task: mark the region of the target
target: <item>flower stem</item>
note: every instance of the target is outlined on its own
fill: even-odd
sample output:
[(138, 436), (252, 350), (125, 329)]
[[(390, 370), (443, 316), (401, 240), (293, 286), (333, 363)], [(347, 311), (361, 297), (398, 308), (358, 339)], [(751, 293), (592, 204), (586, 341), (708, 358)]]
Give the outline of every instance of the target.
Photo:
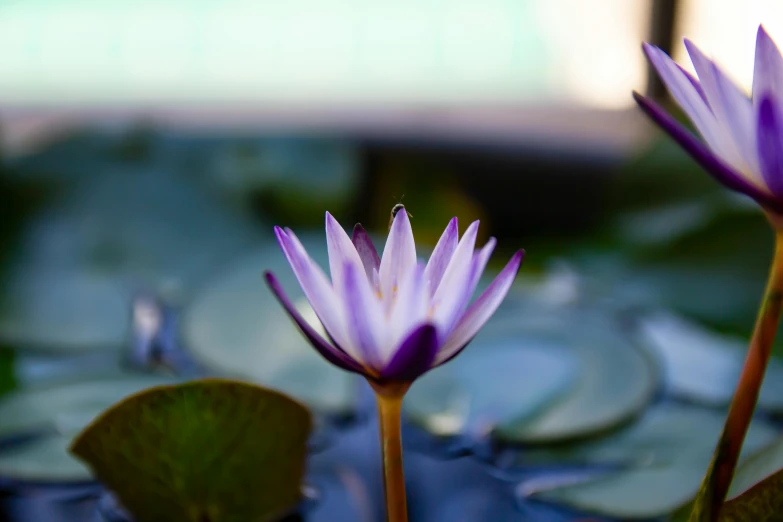
[(401, 410), (403, 397), (409, 386), (388, 388), (377, 385), (373, 385), (376, 392), (376, 398), (378, 406), (383, 463), (385, 494), (387, 515), (386, 522), (408, 522), (401, 433)]
[(776, 229), (775, 252), (765, 292), (738, 385), (733, 398), (723, 430), (709, 467), (696, 498), (689, 522), (716, 522), (720, 514), (720, 509), (726, 498), (737, 464), (744, 439), (750, 425), (771, 353), (772, 346), (779, 324), (783, 299), (783, 230)]

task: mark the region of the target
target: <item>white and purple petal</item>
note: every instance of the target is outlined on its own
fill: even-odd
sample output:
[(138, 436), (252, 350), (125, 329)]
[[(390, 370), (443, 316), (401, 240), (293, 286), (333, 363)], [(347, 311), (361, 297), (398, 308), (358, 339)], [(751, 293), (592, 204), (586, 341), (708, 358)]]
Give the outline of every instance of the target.
[(414, 268), (417, 262), (416, 257), (416, 252), (413, 234), (407, 213), (404, 209), (396, 213), (384, 249), (379, 268), (380, 286), (383, 297), (389, 307), (393, 298), (394, 290), (399, 281), (406, 275), (408, 271)]
[(345, 231), (330, 213), (326, 212), (325, 224), (329, 261), (333, 287), (338, 289), (343, 287), (341, 280), (344, 272), (344, 267), (347, 262), (364, 271), (364, 266), (360, 257), (353, 243)]
[(426, 266), (425, 277), (429, 282), (431, 291), (434, 294), (438, 288), (447, 267), (459, 243), (458, 228), (458, 220), (455, 216), (449, 223), (440, 238), (434, 249)]
[(750, 98), (737, 87), (717, 66), (714, 61), (708, 59), (700, 49), (687, 38), (685, 44), (700, 80), (710, 106), (718, 122), (717, 142), (711, 145), (714, 151), (737, 170), (751, 177), (752, 182), (763, 186), (763, 182), (758, 175), (758, 162), (754, 147), (755, 137), (753, 110)]
[(356, 224), (354, 228), (351, 240), (363, 264), (368, 281), (373, 282), (373, 273), (379, 269), (380, 263), (380, 257), (370, 237), (361, 224)]
[(475, 221), (471, 224), (463, 235), (445, 272), (440, 285), (433, 297), (433, 321), (436, 325), (441, 336), (447, 335), (457, 318), (465, 308), (472, 294), (472, 290), (467, 287), (472, 279), (473, 258), (479, 222)]
[(783, 211), (783, 203), (768, 192), (759, 188), (740, 173), (736, 171), (721, 158), (656, 103), (638, 93), (634, 93), (634, 98), (644, 112), (668, 134), (709, 173), (727, 187), (751, 197), (764, 207), (777, 212)]
[(340, 279), (342, 286), (339, 294), (343, 297), (344, 315), (346, 322), (347, 344), (342, 348), (363, 366), (377, 370), (381, 365), (380, 347), (386, 340), (386, 324), (380, 307), (380, 303), (374, 294), (362, 270), (353, 263), (346, 263), (343, 267), (343, 275)]
[(520, 249), (511, 259), (504, 268), (487, 288), (460, 318), (446, 341), (440, 349), (435, 361), (436, 365), (443, 364), (458, 354), (473, 338), (495, 312), (509, 291), (520, 267), (524, 256), (524, 251)]
[(436, 327), (431, 324), (424, 324), (410, 333), (398, 348), (391, 359), (380, 372), (379, 381), (411, 382), (433, 367), (435, 357), (438, 351), (438, 335)]
[(757, 143), (761, 172), (770, 190), (779, 198), (783, 198), (783, 106), (770, 95), (763, 95), (758, 105), (759, 109), (758, 120)]
[(264, 275), (268, 286), (296, 325), (305, 337), (318, 352), (323, 357), (329, 362), (345, 370), (357, 373), (364, 373), (364, 369), (346, 354), (323, 339), (302, 316), (287, 296), (273, 274), (267, 271)]
[(754, 104), (757, 108), (763, 96), (770, 95), (777, 99), (776, 103), (783, 103), (783, 60), (780, 51), (762, 25), (758, 30), (756, 44), (753, 84), (753, 98)]
[(393, 348), (382, 355), (384, 362), (388, 362), (393, 354), (393, 349), (400, 344), (415, 328), (428, 321), (428, 316), (430, 304), (430, 295), (429, 284), (424, 275), (425, 267), (420, 263), (400, 282), (398, 294), (392, 308), (389, 320), (389, 346)]
[(275, 233), (279, 243), (304, 293), (322, 324), (332, 338), (340, 345), (346, 343), (346, 336), (339, 298), (320, 267), (311, 260), (301, 243), (293, 232), (289, 230), (284, 231), (279, 227), (275, 227)]
[(471, 272), (471, 278), (468, 283), (468, 288), (471, 297), (474, 294), (475, 290), (486, 267), (496, 244), (496, 239), (492, 236), (484, 246), (478, 251), (474, 253), (473, 260), (473, 266)]
[(707, 143), (713, 146), (718, 146), (720, 142), (717, 121), (708, 104), (704, 91), (701, 85), (697, 90), (696, 85), (700, 85), (664, 52), (655, 46), (645, 43), (643, 49), (650, 62), (656, 70), (674, 99), (680, 105)]

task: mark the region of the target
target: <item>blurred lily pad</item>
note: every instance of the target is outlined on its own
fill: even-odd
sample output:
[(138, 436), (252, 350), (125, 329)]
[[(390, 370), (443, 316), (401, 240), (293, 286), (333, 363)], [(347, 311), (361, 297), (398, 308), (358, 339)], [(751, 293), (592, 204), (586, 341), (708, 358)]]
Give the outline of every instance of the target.
[[(518, 442), (544, 444), (593, 435), (615, 427), (640, 414), (652, 400), (658, 388), (660, 377), (658, 369), (647, 353), (619, 330), (619, 325), (610, 318), (599, 313), (574, 311), (560, 316), (560, 324), (556, 328), (562, 343), (568, 346), (578, 361), (579, 373), (570, 394), (526, 423), (519, 425), (512, 436)], [(547, 327), (539, 323), (538, 329)], [(531, 332), (536, 330), (531, 324)]]
[(123, 398), (146, 388), (174, 382), (169, 378), (129, 374), (118, 374), (99, 378), (81, 378), (77, 381), (17, 390), (0, 399), (0, 441), (20, 439), (0, 447), (0, 477), (43, 482), (89, 480), (91, 475), (86, 468), (67, 453), (67, 446), (75, 435), (104, 410)]
[(5, 277), (0, 315), (0, 339), (15, 346), (67, 351), (115, 347), (126, 340), (132, 295), (142, 288), (180, 300), (214, 270), (255, 244), (258, 232), (241, 209), (231, 208), (192, 180), (165, 170), (135, 166), (105, 170), (100, 177), (78, 178), (22, 230), (21, 243)]
[(650, 358), (623, 336), (600, 314), (582, 313), (541, 303), (528, 303), (491, 321), (462, 355), (416, 382), (406, 398), (405, 410), (414, 420), (437, 435), (453, 435), (474, 429), (476, 421), (494, 427), (494, 436), (515, 443), (550, 443), (594, 434), (620, 424), (642, 411), (652, 398), (658, 381), (656, 370)]
[[(521, 484), (520, 491), (527, 496), (562, 504), (590, 513), (628, 520), (647, 519), (664, 516), (691, 501), (707, 468), (724, 421), (724, 415), (713, 411), (695, 407), (665, 404), (650, 411), (641, 421), (625, 430), (602, 440), (580, 445), (572, 445), (536, 455), (524, 455), (520, 458), (563, 464), (567, 463), (616, 466), (615, 470), (605, 472), (597, 478), (569, 482), (566, 476), (561, 482), (538, 483), (534, 480)], [(742, 454), (747, 456), (775, 439), (778, 433), (772, 426), (757, 420), (750, 429)]]
[(249, 384), (219, 380), (206, 380), (171, 386), (157, 387), (130, 397), (106, 411), (75, 439), (70, 450), (89, 465), (101, 481), (109, 487), (138, 522), (156, 522), (161, 520), (226, 522), (245, 521), (271, 522), (292, 511), (300, 500), (307, 450), (306, 445), (312, 425), (311, 417), (306, 408), (282, 394)]
[(130, 313), (125, 290), (116, 278), (74, 269), (40, 269), (26, 268), (15, 271), (5, 285), (0, 302), (0, 338), (5, 344), (19, 348), (33, 347), (39, 349), (73, 352), (98, 348), (119, 348), (125, 340), (128, 332)]
[(510, 431), (513, 426), (528, 419), (567, 391), (576, 373), (576, 362), (563, 347), (547, 339), (527, 339), (524, 345), (512, 336), (496, 337), (482, 334), (464, 353), (449, 363), (432, 371), (414, 383), (404, 401), (405, 413), (415, 422), (437, 436), (453, 436), (472, 431), (479, 432), (494, 428), (500, 433)]
[[(689, 400), (712, 405), (725, 405), (731, 400), (742, 369), (748, 342), (734, 337), (718, 334), (685, 319), (668, 313), (659, 312), (642, 317), (639, 321), (640, 334), (662, 362), (670, 393)], [(783, 414), (783, 362), (774, 358), (770, 361), (758, 403), (759, 407), (772, 413)]]
[[(352, 413), (355, 405), (357, 378), (334, 367), (320, 357), (298, 331), (264, 282), (263, 272), (270, 269), (278, 278), (288, 294), (314, 326), (321, 328), (277, 242), (268, 241), (262, 248), (248, 256), (207, 285), (186, 309), (182, 320), (184, 337), (195, 358), (208, 367), (225, 375), (249, 380), (279, 390), (304, 402), (317, 411), (343, 415)], [(328, 257), (325, 238), (322, 233), (299, 235), (310, 256), (323, 267), (328, 267)]]

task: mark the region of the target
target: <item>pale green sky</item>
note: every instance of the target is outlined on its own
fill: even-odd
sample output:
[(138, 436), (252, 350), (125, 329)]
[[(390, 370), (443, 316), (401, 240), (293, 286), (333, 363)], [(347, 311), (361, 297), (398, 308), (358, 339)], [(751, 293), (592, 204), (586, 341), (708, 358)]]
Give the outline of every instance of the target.
[[(255, 100), (271, 102), (457, 102), (506, 101), (567, 94), (564, 81), (570, 61), (563, 59), (563, 48), (542, 4), (579, 4), (579, 0), (166, 0), (5, 0), (0, 3), (0, 102), (101, 102), (151, 100)], [(619, 0), (603, 0), (616, 5)]]

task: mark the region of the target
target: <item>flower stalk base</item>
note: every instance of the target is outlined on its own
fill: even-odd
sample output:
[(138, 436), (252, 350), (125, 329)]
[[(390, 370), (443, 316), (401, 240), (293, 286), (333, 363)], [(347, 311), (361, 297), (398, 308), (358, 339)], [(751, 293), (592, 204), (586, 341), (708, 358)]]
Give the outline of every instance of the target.
[(689, 522), (716, 522), (720, 514), (720, 510), (726, 498), (738, 461), (743, 442), (750, 425), (771, 353), (773, 341), (777, 332), (783, 305), (783, 228), (776, 227), (775, 252), (765, 292), (744, 365), (717, 448), (695, 501)]

